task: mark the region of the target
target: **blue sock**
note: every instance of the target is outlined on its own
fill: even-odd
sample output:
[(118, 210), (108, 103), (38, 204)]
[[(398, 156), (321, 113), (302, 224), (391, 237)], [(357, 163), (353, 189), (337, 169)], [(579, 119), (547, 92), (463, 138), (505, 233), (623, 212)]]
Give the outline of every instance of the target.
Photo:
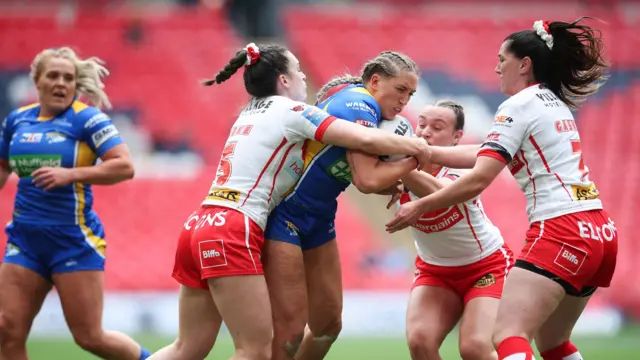
[(144, 360), (151, 356), (152, 355), (151, 352), (143, 347), (141, 347), (141, 354), (139, 360)]

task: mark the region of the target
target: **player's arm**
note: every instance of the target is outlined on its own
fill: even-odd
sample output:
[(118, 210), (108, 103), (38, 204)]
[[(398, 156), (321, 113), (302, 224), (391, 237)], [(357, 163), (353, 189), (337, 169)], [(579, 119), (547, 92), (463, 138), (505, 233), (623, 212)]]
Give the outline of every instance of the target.
[(87, 121), (84, 127), (84, 141), (88, 143), (91, 149), (103, 161), (95, 166), (79, 167), (73, 169), (74, 174), (73, 178), (74, 182), (78, 182), (90, 184), (109, 185), (133, 178), (134, 174), (134, 168), (128, 147), (124, 142), (115, 126), (107, 115), (101, 112), (96, 111)]
[(72, 182), (77, 182), (89, 184), (106, 185), (110, 185), (130, 179), (134, 178), (134, 167), (131, 159), (130, 152), (126, 144), (122, 143), (112, 147), (100, 156), (102, 163), (93, 166), (83, 167), (79, 167), (72, 169), (73, 173), (73, 177)]
[(437, 209), (443, 208), (467, 201), (481, 194), (491, 183), (511, 160), (520, 147), (527, 132), (526, 120), (520, 113), (517, 108), (501, 107), (498, 111), (496, 119), (506, 117), (512, 120), (508, 123), (495, 122), (492, 130), (478, 153), (478, 158), (473, 169), (461, 177), (452, 184), (432, 194), (415, 201), (402, 205), (392, 220), (387, 225), (387, 231), (392, 232), (399, 231), (413, 224), (421, 214)]
[(461, 169), (470, 169), (474, 167), (481, 144), (469, 144), (471, 145), (445, 146), (446, 147), (438, 146), (430, 146), (431, 154), (431, 163), (441, 165), (447, 167)]
[(11, 170), (8, 159), (9, 157), (9, 145), (11, 140), (12, 134), (12, 130), (9, 125), (9, 117), (5, 118), (0, 126), (0, 189), (2, 189), (6, 183), (12, 171)]
[(379, 193), (386, 189), (394, 187), (400, 178), (405, 174), (417, 168), (418, 164), (416, 158), (410, 157), (394, 162), (384, 162), (380, 160), (378, 156), (355, 150), (347, 150), (347, 159), (352, 173), (353, 183), (359, 191), (366, 194)]
[(447, 174), (444, 178), (439, 179), (423, 171), (415, 170), (402, 177), (402, 181), (405, 187), (409, 189), (413, 194), (419, 197), (423, 197), (436, 192), (437, 191), (452, 183), (459, 175), (453, 174)]
[(403, 154), (417, 157), (421, 167), (429, 164), (430, 153), (428, 144), (423, 139), (406, 137), (394, 134), (377, 129), (368, 128), (352, 122), (334, 117), (318, 108), (301, 103), (294, 107), (284, 118), (284, 129), (287, 137), (301, 139), (307, 138), (349, 149), (360, 150), (367, 153), (380, 155), (391, 154)]

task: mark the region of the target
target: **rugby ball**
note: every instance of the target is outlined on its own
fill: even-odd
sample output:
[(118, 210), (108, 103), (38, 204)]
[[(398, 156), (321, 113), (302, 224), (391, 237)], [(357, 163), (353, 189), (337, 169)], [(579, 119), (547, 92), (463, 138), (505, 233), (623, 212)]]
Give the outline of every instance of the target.
[[(407, 119), (399, 115), (398, 115), (392, 120), (382, 120), (378, 127), (381, 130), (390, 132), (398, 135), (412, 137), (414, 134), (413, 130), (412, 125)], [(407, 155), (382, 155), (379, 157), (382, 161), (389, 162), (398, 161), (407, 157)]]

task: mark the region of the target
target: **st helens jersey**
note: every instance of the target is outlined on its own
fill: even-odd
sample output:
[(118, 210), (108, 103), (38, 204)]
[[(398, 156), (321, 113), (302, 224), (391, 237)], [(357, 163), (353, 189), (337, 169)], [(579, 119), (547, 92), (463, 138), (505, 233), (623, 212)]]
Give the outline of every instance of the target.
[[(479, 196), (466, 202), (443, 209), (436, 210), (423, 214), (411, 228), (415, 246), (420, 259), (426, 263), (439, 266), (461, 266), (474, 263), (487, 257), (500, 249), (504, 241), (498, 228), (492, 224), (486, 215)], [(461, 174), (458, 170), (453, 170), (445, 167), (440, 170), (436, 176), (437, 179), (446, 178), (453, 180), (457, 179)], [(400, 204), (419, 199), (414, 194), (409, 192), (404, 194), (400, 200)]]
[(491, 130), (478, 155), (493, 157), (505, 163), (517, 181), (527, 200), (527, 211), (530, 223), (557, 217), (562, 215), (603, 208), (596, 185), (589, 179), (589, 171), (582, 156), (582, 146), (576, 123), (570, 110), (553, 92), (541, 85), (532, 85), (511, 97), (499, 107)]
[(253, 220), (264, 230), (268, 215), (300, 177), (303, 169), (296, 169), (298, 159), (303, 157), (305, 139), (313, 139), (320, 141), (326, 129), (336, 119), (318, 108), (280, 96), (273, 96), (268, 98), (253, 99), (242, 111), (233, 126), (223, 150), (215, 179), (203, 204), (220, 206), (235, 209), (243, 213)]
[(67, 168), (91, 166), (109, 150), (124, 142), (108, 116), (95, 108), (75, 100), (69, 108), (54, 118), (44, 118), (40, 116), (40, 104), (34, 104), (14, 110), (4, 121), (0, 133), (0, 159), (8, 160), (11, 170), (19, 176), (18, 189), (14, 205), (13, 222), (48, 225), (82, 225), (98, 219), (92, 208), (93, 200), (91, 185), (79, 183), (54, 188), (48, 191), (34, 185), (31, 173), (41, 167), (62, 167)]

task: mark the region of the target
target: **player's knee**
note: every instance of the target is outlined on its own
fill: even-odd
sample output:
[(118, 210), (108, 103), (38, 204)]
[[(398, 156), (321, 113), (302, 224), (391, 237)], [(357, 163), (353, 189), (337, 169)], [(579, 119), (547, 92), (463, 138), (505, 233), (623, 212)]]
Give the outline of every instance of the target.
[(179, 337), (178, 337), (171, 346), (175, 349), (176, 356), (177, 358), (196, 359), (202, 359), (206, 358), (209, 354), (212, 348), (212, 344), (208, 342), (199, 341), (195, 342), (189, 341), (185, 341)]
[(75, 342), (78, 346), (84, 350), (94, 354), (101, 354), (104, 347), (104, 334), (102, 330), (98, 331), (73, 331), (73, 337)]
[(15, 345), (26, 344), (28, 333), (28, 324), (21, 324), (10, 314), (4, 312), (0, 312), (0, 347), (15, 346)]
[(438, 350), (440, 345), (429, 336), (428, 331), (421, 329), (414, 329), (407, 332), (407, 339), (408, 345), (412, 359), (417, 360), (439, 359)]
[(489, 337), (479, 334), (465, 337), (460, 339), (459, 349), (461, 358), (464, 360), (482, 360), (491, 359), (494, 350), (493, 345)]
[(335, 340), (339, 335), (342, 329), (342, 318), (340, 312), (334, 312), (326, 315), (321, 323), (316, 321), (308, 324), (310, 330), (313, 335), (314, 339), (318, 337), (319, 338), (324, 336), (328, 339), (332, 337)]

